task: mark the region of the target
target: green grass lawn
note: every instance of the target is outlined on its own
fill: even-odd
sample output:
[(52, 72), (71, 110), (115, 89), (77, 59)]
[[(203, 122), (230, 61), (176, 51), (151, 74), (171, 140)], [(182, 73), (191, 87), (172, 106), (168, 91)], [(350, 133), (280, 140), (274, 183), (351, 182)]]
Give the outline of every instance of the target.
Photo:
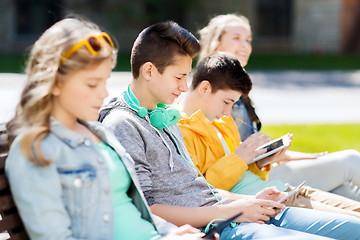
[(325, 151), (332, 152), (347, 149), (355, 149), (360, 151), (360, 124), (325, 125), (316, 125), (310, 124), (308, 125), (269, 125), (262, 128), (263, 132), (269, 135), (273, 138), (276, 138), (288, 133), (294, 134), (293, 141), (290, 150), (306, 152), (320, 152)]

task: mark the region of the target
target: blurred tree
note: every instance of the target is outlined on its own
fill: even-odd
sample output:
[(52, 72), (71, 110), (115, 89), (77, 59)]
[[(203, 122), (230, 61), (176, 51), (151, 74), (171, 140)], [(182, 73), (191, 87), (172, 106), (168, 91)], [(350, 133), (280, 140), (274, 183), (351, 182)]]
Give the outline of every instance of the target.
[(195, 1), (185, 0), (176, 0), (172, 1), (164, 0), (145, 0), (143, 2), (145, 7), (145, 11), (147, 18), (148, 24), (152, 24), (160, 21), (173, 20), (182, 25), (184, 24), (185, 20), (186, 13), (192, 6)]
[(357, 5), (355, 7), (355, 20), (349, 33), (349, 35), (346, 42), (345, 41), (344, 51), (347, 53), (360, 53), (360, 0)]
[(16, 33), (21, 36), (32, 35), (41, 33), (63, 17), (62, 11), (63, 1), (61, 0), (15, 0), (15, 10), (16, 18), (15, 16), (16, 24)]

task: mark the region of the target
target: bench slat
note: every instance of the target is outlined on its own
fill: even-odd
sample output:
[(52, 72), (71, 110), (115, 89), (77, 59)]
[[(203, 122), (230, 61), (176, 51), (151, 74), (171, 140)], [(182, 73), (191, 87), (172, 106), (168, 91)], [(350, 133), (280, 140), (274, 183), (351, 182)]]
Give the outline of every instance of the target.
[(10, 240), (24, 240), (29, 239), (29, 238), (25, 232), (23, 231), (18, 233), (12, 234), (11, 235), (11, 236)]
[(0, 156), (0, 171), (4, 169), (5, 167), (5, 160), (7, 156), (8, 155), (2, 155), (4, 156)]
[(7, 132), (3, 131), (1, 132), (0, 133), (0, 154), (8, 152), (9, 149), (8, 142), (6, 135), (6, 133)]
[(0, 197), (0, 212), (4, 212), (10, 210), (15, 207), (15, 204), (9, 192), (8, 194), (1, 196)]
[(5, 162), (8, 152), (8, 140), (5, 125), (4, 123), (0, 123), (0, 212), (1, 216), (0, 225), (0, 233), (6, 231), (10, 234), (10, 239), (15, 240), (28, 240), (29, 238), (25, 230), (14, 203), (12, 197), (7, 179), (4, 172)]
[(6, 231), (10, 231), (18, 227), (22, 227), (22, 223), (20, 218), (17, 213), (13, 213), (6, 216), (3, 216), (2, 220), (0, 220), (0, 232)]
[(5, 174), (0, 174), (0, 191), (2, 191), (8, 189), (9, 187)]

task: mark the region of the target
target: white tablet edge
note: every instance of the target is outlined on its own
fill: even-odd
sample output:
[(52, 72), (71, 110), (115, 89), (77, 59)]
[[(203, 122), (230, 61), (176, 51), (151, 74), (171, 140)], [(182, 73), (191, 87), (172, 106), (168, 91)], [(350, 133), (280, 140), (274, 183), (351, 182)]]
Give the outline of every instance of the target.
[(282, 149), (286, 148), (290, 144), (290, 140), (288, 136), (288, 134), (286, 134), (265, 144), (264, 144), (257, 148), (257, 150), (265, 147), (281, 139), (283, 144), (283, 145), (279, 147), (268, 152), (266, 152), (262, 154), (257, 155), (253, 160), (247, 164), (250, 164), (257, 161), (262, 159), (275, 153), (281, 150)]

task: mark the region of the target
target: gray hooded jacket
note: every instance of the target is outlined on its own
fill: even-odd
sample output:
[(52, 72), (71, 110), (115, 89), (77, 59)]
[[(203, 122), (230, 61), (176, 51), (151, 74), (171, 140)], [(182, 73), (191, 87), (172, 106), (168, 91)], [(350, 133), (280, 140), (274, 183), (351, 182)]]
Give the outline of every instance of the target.
[[(136, 111), (128, 106), (123, 98), (114, 98), (107, 104), (103, 106), (100, 112), (100, 121), (114, 132), (117, 138), (131, 156), (135, 162), (135, 168), (143, 191), (146, 199), (149, 205), (157, 204), (181, 206), (194, 207), (209, 206), (217, 204), (217, 200), (211, 192), (204, 179), (198, 176), (198, 174), (187, 151), (178, 126), (174, 125), (166, 129), (158, 130), (151, 125), (147, 117), (143, 118), (139, 117)], [(211, 187), (219, 200), (224, 201), (221, 196), (215, 188)]]

